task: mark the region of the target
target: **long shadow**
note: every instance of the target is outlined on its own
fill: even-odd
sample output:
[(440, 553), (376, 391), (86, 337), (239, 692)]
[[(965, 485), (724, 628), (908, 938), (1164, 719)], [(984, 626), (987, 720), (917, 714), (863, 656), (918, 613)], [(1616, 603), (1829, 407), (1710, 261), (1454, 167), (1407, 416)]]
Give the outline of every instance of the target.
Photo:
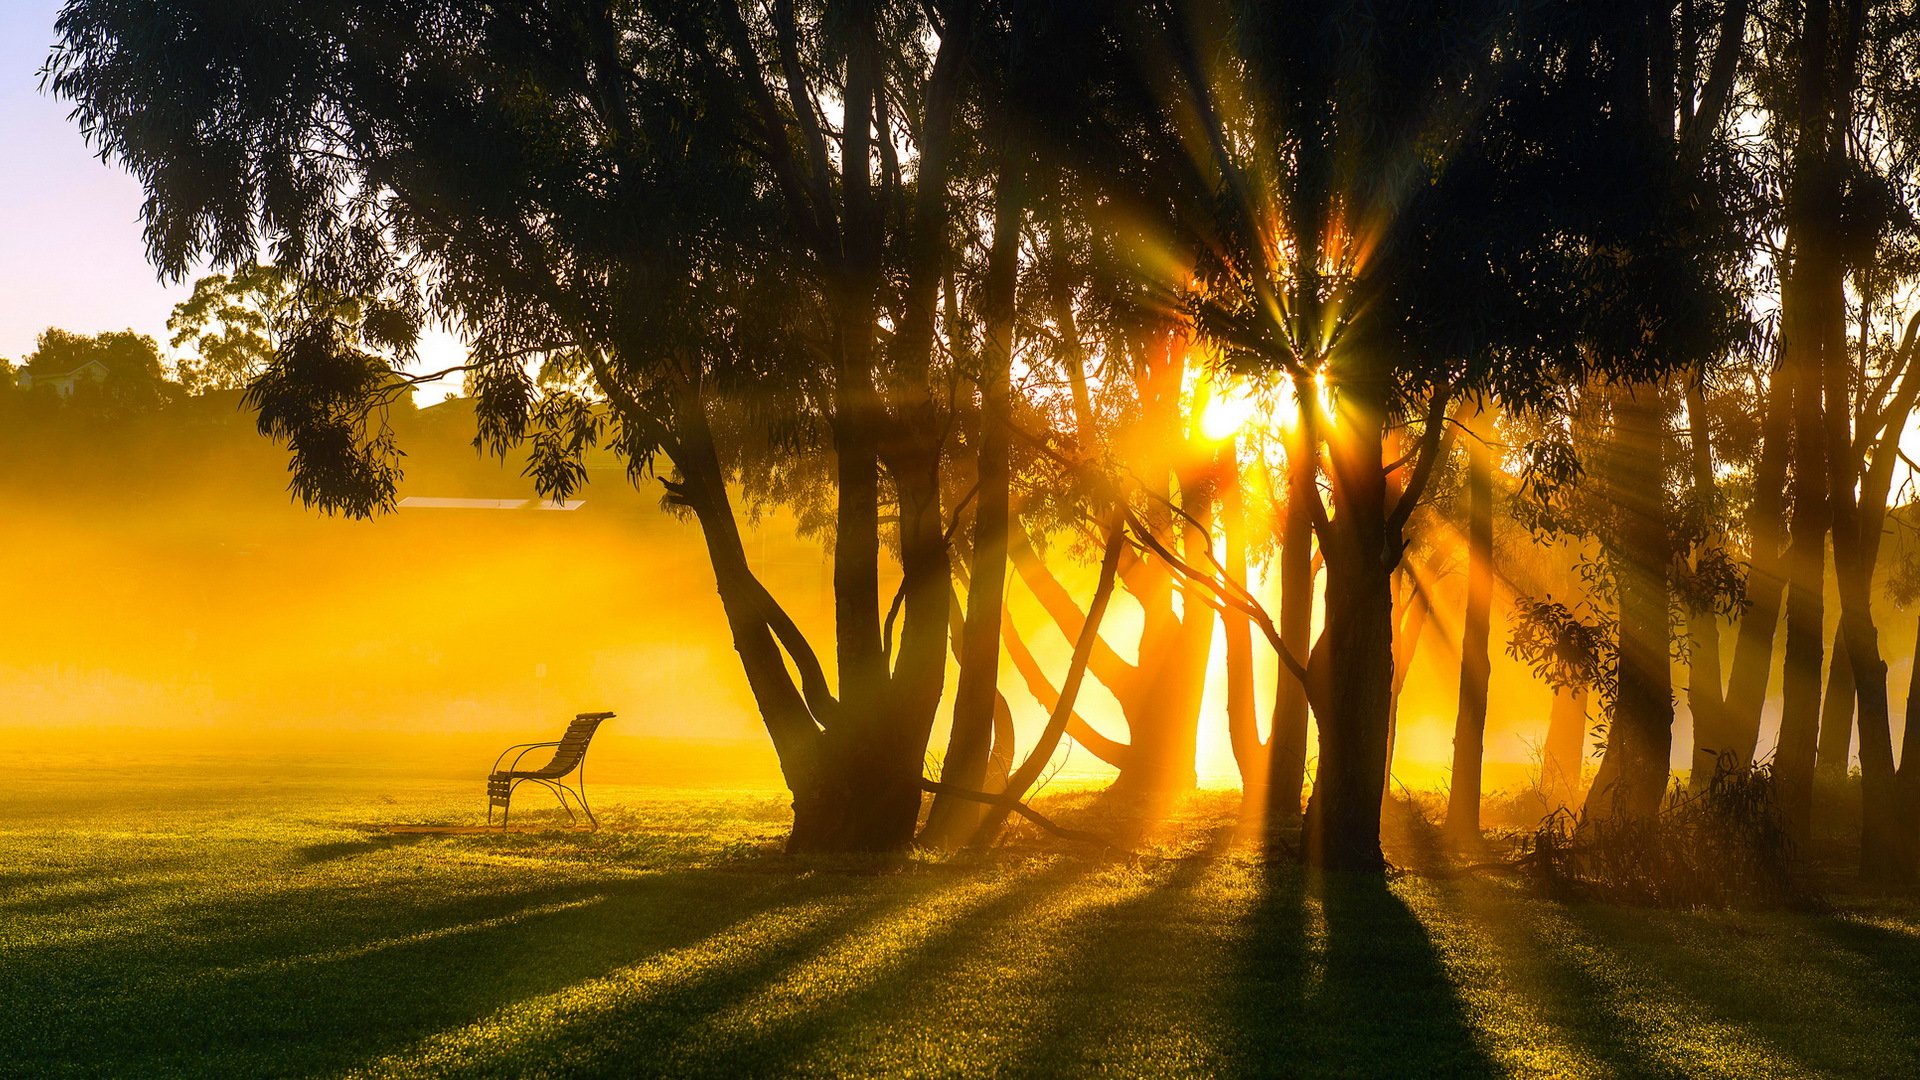
[(1203, 981), (1196, 970), (1197, 923), (1223, 923), (1193, 909), (1192, 884), (1210, 870), (1232, 829), (1223, 826), (1201, 853), (1172, 861), (1172, 869), (1138, 872), (1118, 863), (1058, 861), (1044, 870), (1020, 876), (1013, 887), (954, 917), (853, 992), (764, 1028), (747, 1042), (720, 1044), (689, 1063), (689, 1073), (789, 1075), (804, 1073), (924, 1074), (1075, 1073), (1117, 1064), (1140, 1072), (1207, 1064), (1206, 1055), (1189, 1053), (1200, 1039), (1164, 1038), (1147, 1029), (1162, 1018), (1183, 1019)]
[(1236, 901), (1252, 874), (1249, 863), (1230, 860), (1237, 824), (1226, 823), (1209, 830), (1198, 849), (1159, 868), (1144, 886), (1114, 903), (1093, 905), (1068, 927), (1043, 981), (1046, 1017), (1025, 1034), (1022, 1047), (1029, 1059), (1044, 1056), (1080, 1072), (1123, 1073), (1146, 1071), (1217, 1074), (1227, 1065), (1229, 1033), (1214, 1004), (1232, 975), (1239, 943)]
[[(1017, 880), (982, 903), (968, 906), (931, 929), (905, 951), (867, 973), (865, 981), (842, 992), (824, 994), (773, 1022), (756, 1022), (749, 1037), (717, 1040), (699, 1024), (677, 1032), (677, 1046), (670, 1059), (675, 1075), (791, 1075), (804, 1072), (902, 1072), (899, 1043), (911, 1041), (910, 1031), (923, 1026), (929, 1012), (955, 990), (985, 1006), (965, 985), (942, 981), (962, 963), (992, 948), (997, 933), (1022, 925), (1027, 915), (1082, 881), (1092, 867), (1088, 864), (1065, 860)], [(940, 1050), (924, 1055), (913, 1071), (953, 1071), (979, 1051), (963, 1027), (946, 1027), (936, 1032)], [(831, 955), (823, 952), (809, 959), (831, 961)], [(995, 986), (995, 994), (1007, 993), (1005, 986)]]
[[(1633, 956), (1635, 963), (1665, 984), (1677, 1004), (1738, 1031), (1742, 1040), (1790, 1062), (1797, 1070), (1855, 1076), (1920, 1076), (1920, 996), (1913, 981), (1920, 970), (1920, 938), (1850, 919), (1795, 913), (1705, 916), (1620, 909), (1598, 904), (1572, 904), (1561, 910), (1597, 948), (1615, 957)], [(1618, 1038), (1618, 1026), (1602, 1023), (1593, 1033), (1593, 1042), (1604, 1048)], [(1817, 1010), (1808, 1008), (1809, 998), (1822, 1003)]]
[(1311, 875), (1291, 863), (1270, 860), (1264, 864), (1259, 898), (1248, 922), (1244, 966), (1230, 985), (1231, 1026), (1236, 1035), (1232, 1064), (1235, 1071), (1260, 1075), (1387, 1076), (1483, 1076), (1503, 1073), (1479, 1045), (1438, 950), (1420, 921), (1378, 875), (1331, 873)]
[[(487, 894), (421, 902), (432, 890), (384, 890), (384, 881), (291, 895), (270, 890), (198, 904), (162, 926), (117, 928), (111, 935), (72, 942), (58, 934), (8, 951), (0, 970), (0, 1047), (9, 1068), (28, 1074), (159, 1075), (256, 1075), (295, 1072), (340, 1072), (443, 1032), (482, 1022), (499, 1011), (705, 940), (783, 909), (828, 902), (799, 937), (726, 977), (744, 988), (767, 978), (797, 950), (839, 934), (931, 882), (875, 896), (824, 875), (775, 875), (712, 870), (536, 885), (521, 877)], [(678, 991), (693, 1014), (718, 991), (698, 992), (703, 976), (695, 972)], [(645, 1042), (645, 1028), (621, 1031)]]
[(380, 833), (361, 836), (348, 840), (327, 842), (305, 845), (293, 849), (292, 856), (301, 863), (311, 865), (417, 843), (430, 838), (429, 834), (409, 833)]

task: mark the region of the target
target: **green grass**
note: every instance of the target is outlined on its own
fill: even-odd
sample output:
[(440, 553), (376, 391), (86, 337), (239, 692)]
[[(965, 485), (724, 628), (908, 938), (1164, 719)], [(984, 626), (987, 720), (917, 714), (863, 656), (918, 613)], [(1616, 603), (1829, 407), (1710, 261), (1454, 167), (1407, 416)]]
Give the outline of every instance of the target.
[[(1179, 820), (1135, 858), (1075, 853), (1031, 837), (988, 858), (795, 861), (776, 854), (786, 812), (776, 794), (604, 791), (606, 829), (478, 836), (390, 835), (370, 825), (474, 819), (475, 790), (321, 776), (186, 789), (163, 774), (135, 783), (81, 773), (12, 785), (0, 810), (0, 1071), (29, 1075), (504, 1075), (1047, 1074), (1920, 1076), (1920, 915), (1910, 901), (1853, 898), (1822, 914), (1679, 913), (1551, 903), (1504, 876), (1406, 874), (1385, 885), (1267, 864), (1233, 840), (1231, 796), (1200, 794), (1182, 805)], [(1087, 797), (1063, 795), (1053, 805), (1071, 817)]]

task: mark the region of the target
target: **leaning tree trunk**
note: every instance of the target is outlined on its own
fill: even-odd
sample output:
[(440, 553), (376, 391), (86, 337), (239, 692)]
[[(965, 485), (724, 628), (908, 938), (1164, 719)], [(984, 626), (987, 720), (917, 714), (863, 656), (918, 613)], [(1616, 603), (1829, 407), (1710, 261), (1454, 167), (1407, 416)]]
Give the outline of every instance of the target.
[[(831, 779), (820, 722), (836, 722), (829, 703), (818, 699), (813, 708), (793, 679), (770, 624), (773, 604), (750, 568), (699, 397), (691, 394), (678, 404), (682, 435), (673, 455), (680, 474), (676, 489), (699, 521), (734, 646), (793, 798), (794, 824), (787, 843), (790, 853), (831, 848), (847, 809), (844, 788)], [(816, 686), (816, 699), (824, 693)]]
[(1489, 649), (1492, 584), (1492, 452), (1487, 443), (1483, 409), (1475, 417), (1468, 448), (1468, 533), (1469, 567), (1461, 653), (1458, 708), (1454, 741), (1447, 830), (1456, 839), (1478, 839), (1482, 770), (1491, 665)]
[(1088, 669), (1090, 657), (1113, 591), (1123, 546), (1124, 532), (1117, 513), (1105, 527), (1106, 537), (1095, 592), (1089, 604), (1085, 622), (1075, 639), (1074, 648), (1058, 699), (1035, 745), (1024, 762), (1009, 775), (1004, 792), (994, 801), (971, 841), (971, 847), (983, 848), (993, 843), (1017, 803), (1024, 799), (1057, 749)]

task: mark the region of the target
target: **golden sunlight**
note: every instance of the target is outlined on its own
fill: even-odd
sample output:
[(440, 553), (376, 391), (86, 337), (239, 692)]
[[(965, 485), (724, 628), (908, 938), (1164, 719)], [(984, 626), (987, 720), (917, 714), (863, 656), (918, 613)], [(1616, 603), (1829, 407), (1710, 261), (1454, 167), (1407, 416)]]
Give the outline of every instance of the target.
[(1224, 387), (1215, 388), (1208, 396), (1202, 411), (1200, 427), (1204, 436), (1210, 440), (1223, 441), (1239, 433), (1255, 416), (1257, 401), (1237, 379)]

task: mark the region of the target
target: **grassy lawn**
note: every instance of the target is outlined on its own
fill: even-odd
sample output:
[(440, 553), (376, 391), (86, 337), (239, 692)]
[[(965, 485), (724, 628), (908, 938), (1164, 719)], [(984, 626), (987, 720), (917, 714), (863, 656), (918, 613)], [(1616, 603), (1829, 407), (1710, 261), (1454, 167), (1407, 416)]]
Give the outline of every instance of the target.
[[(554, 1074), (663, 1075), (1089, 1073), (1134, 1074), (1920, 1076), (1920, 913), (1910, 901), (1844, 898), (1827, 914), (1685, 914), (1546, 902), (1505, 876), (1403, 874), (1390, 883), (1312, 877), (1289, 865), (1266, 865), (1232, 835), (1233, 797), (1202, 793), (1135, 857), (1076, 853), (1030, 838), (989, 858), (797, 861), (776, 854), (786, 812), (777, 793), (604, 789), (606, 827), (595, 835), (554, 830), (495, 835), (389, 834), (382, 824), (475, 820), (478, 788), (310, 775), (179, 792), (168, 776), (113, 780), (82, 771), (12, 784), (0, 809), (0, 1071), (27, 1075)], [(1061, 794), (1052, 807), (1070, 816), (1089, 796)]]

